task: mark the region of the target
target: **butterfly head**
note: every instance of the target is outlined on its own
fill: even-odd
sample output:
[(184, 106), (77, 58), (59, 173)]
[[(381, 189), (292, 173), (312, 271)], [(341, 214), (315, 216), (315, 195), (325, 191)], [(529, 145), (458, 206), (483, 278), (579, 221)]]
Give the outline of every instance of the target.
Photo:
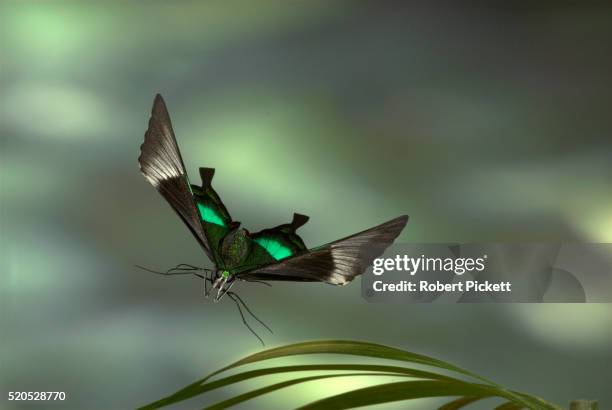
[(231, 288), (235, 281), (235, 277), (227, 270), (219, 270), (215, 272), (215, 279), (213, 283), (212, 289), (218, 291), (214, 299), (215, 302), (219, 301)]

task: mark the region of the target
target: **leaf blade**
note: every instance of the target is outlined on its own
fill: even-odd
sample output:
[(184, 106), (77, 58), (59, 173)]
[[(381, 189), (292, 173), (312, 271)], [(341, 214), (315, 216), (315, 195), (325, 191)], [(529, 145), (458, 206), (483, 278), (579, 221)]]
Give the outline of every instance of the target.
[(261, 388), (253, 390), (220, 402), (218, 402), (210, 406), (204, 408), (203, 410), (222, 410), (243, 402), (257, 397), (283, 388), (302, 383), (330, 378), (341, 377), (366, 376), (375, 376), (381, 374), (375, 373), (353, 373), (349, 374), (319, 375), (293, 379), (277, 383)]
[(512, 401), (514, 397), (504, 390), (488, 385), (465, 382), (458, 383), (454, 382), (427, 380), (429, 381), (411, 381), (390, 383), (367, 387), (336, 395), (319, 400), (301, 407), (297, 410), (342, 410), (371, 405), (422, 398), (453, 396), (465, 396), (480, 397), (501, 396)]
[(479, 380), (489, 384), (493, 382), (452, 364), (430, 357), (383, 345), (367, 342), (361, 342), (342, 340), (323, 340), (291, 344), (266, 350), (250, 355), (216, 371), (192, 385), (199, 384), (218, 374), (236, 367), (261, 361), (298, 355), (313, 354), (341, 354), (408, 362), (426, 365), (456, 372)]
[(358, 371), (379, 372), (379, 375), (400, 376), (414, 377), (424, 379), (447, 380), (459, 380), (451, 377), (430, 372), (423, 370), (397, 366), (369, 364), (316, 364), (314, 365), (298, 365), (273, 367), (253, 370), (240, 373), (199, 385), (189, 390), (179, 392), (139, 408), (139, 410), (150, 410), (155, 409), (186, 400), (204, 393), (250, 379), (263, 376), (282, 373), (310, 371)]

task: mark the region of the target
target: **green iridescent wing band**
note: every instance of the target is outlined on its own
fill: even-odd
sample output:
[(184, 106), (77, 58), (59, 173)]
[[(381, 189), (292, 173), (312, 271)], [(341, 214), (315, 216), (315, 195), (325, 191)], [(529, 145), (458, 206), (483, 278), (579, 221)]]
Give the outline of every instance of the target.
[(276, 263), (284, 259), (307, 252), (308, 250), (301, 238), (296, 234), (296, 230), (305, 224), (309, 219), (307, 216), (295, 213), (291, 223), (283, 224), (273, 228), (263, 230), (249, 235), (250, 241), (250, 247), (248, 255), (239, 268), (234, 269), (234, 273), (239, 273), (251, 270), (255, 267), (261, 267)]
[(290, 256), (294, 256), (308, 250), (300, 237), (296, 234), (296, 230), (308, 221), (309, 217), (304, 215), (295, 213), (291, 223), (281, 225), (252, 234), (251, 237), (255, 243), (264, 248), (272, 257), (276, 261), (284, 259)]
[(201, 220), (202, 227), (209, 243), (214, 262), (221, 268), (225, 268), (223, 262), (220, 252), (221, 244), (224, 237), (235, 227), (240, 224), (233, 221), (229, 213), (211, 184), (215, 169), (211, 168), (199, 168), (202, 181), (202, 186), (191, 185), (193, 195)]
[(345, 285), (363, 272), (372, 264), (373, 260), (381, 255), (393, 242), (401, 232), (407, 223), (408, 217), (404, 215), (377, 226), (356, 234), (275, 262), (239, 273), (237, 277), (245, 279), (292, 281), (315, 281), (338, 285)]

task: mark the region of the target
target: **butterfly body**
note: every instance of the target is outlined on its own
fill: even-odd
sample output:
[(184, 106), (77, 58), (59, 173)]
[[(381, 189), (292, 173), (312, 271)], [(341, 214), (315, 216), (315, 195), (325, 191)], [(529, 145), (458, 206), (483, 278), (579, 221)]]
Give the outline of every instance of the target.
[(221, 258), (224, 264), (224, 268), (227, 269), (230, 274), (235, 274), (235, 268), (243, 265), (252, 247), (248, 232), (243, 228), (236, 228), (228, 233), (223, 239), (220, 247), (221, 251)]
[(141, 171), (145, 177), (164, 197), (187, 226), (214, 265), (211, 278), (207, 278), (218, 292), (215, 300), (221, 299), (236, 281), (271, 281), (322, 282), (335, 285), (345, 285), (359, 275), (395, 240), (406, 224), (408, 216), (401, 216), (369, 229), (309, 250), (296, 231), (310, 219), (306, 216), (295, 212), (291, 222), (252, 233), (241, 227), (240, 222), (234, 221), (212, 185), (212, 180), (215, 172), (214, 168), (200, 168), (201, 185), (190, 184), (165, 104), (161, 96), (157, 95), (154, 102), (151, 116), (139, 159)]

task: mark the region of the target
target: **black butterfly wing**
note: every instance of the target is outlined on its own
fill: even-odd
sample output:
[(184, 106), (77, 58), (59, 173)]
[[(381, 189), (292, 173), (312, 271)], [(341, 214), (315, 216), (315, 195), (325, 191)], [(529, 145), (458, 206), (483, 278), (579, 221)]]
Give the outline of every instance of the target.
[(363, 272), (372, 264), (373, 260), (381, 255), (393, 242), (401, 232), (407, 223), (408, 216), (401, 216), (382, 224), (364, 231), (294, 256), (289, 257), (278, 262), (239, 273), (237, 277), (245, 279), (293, 281), (318, 281), (336, 285), (345, 285)]
[(211, 247), (206, 235), (203, 223), (191, 189), (183, 161), (177, 144), (168, 112), (162, 97), (158, 94), (155, 98), (149, 123), (141, 149), (141, 153), (138, 159), (141, 171), (144, 176), (160, 193), (168, 202), (187, 226), (212, 261), (216, 263)]

